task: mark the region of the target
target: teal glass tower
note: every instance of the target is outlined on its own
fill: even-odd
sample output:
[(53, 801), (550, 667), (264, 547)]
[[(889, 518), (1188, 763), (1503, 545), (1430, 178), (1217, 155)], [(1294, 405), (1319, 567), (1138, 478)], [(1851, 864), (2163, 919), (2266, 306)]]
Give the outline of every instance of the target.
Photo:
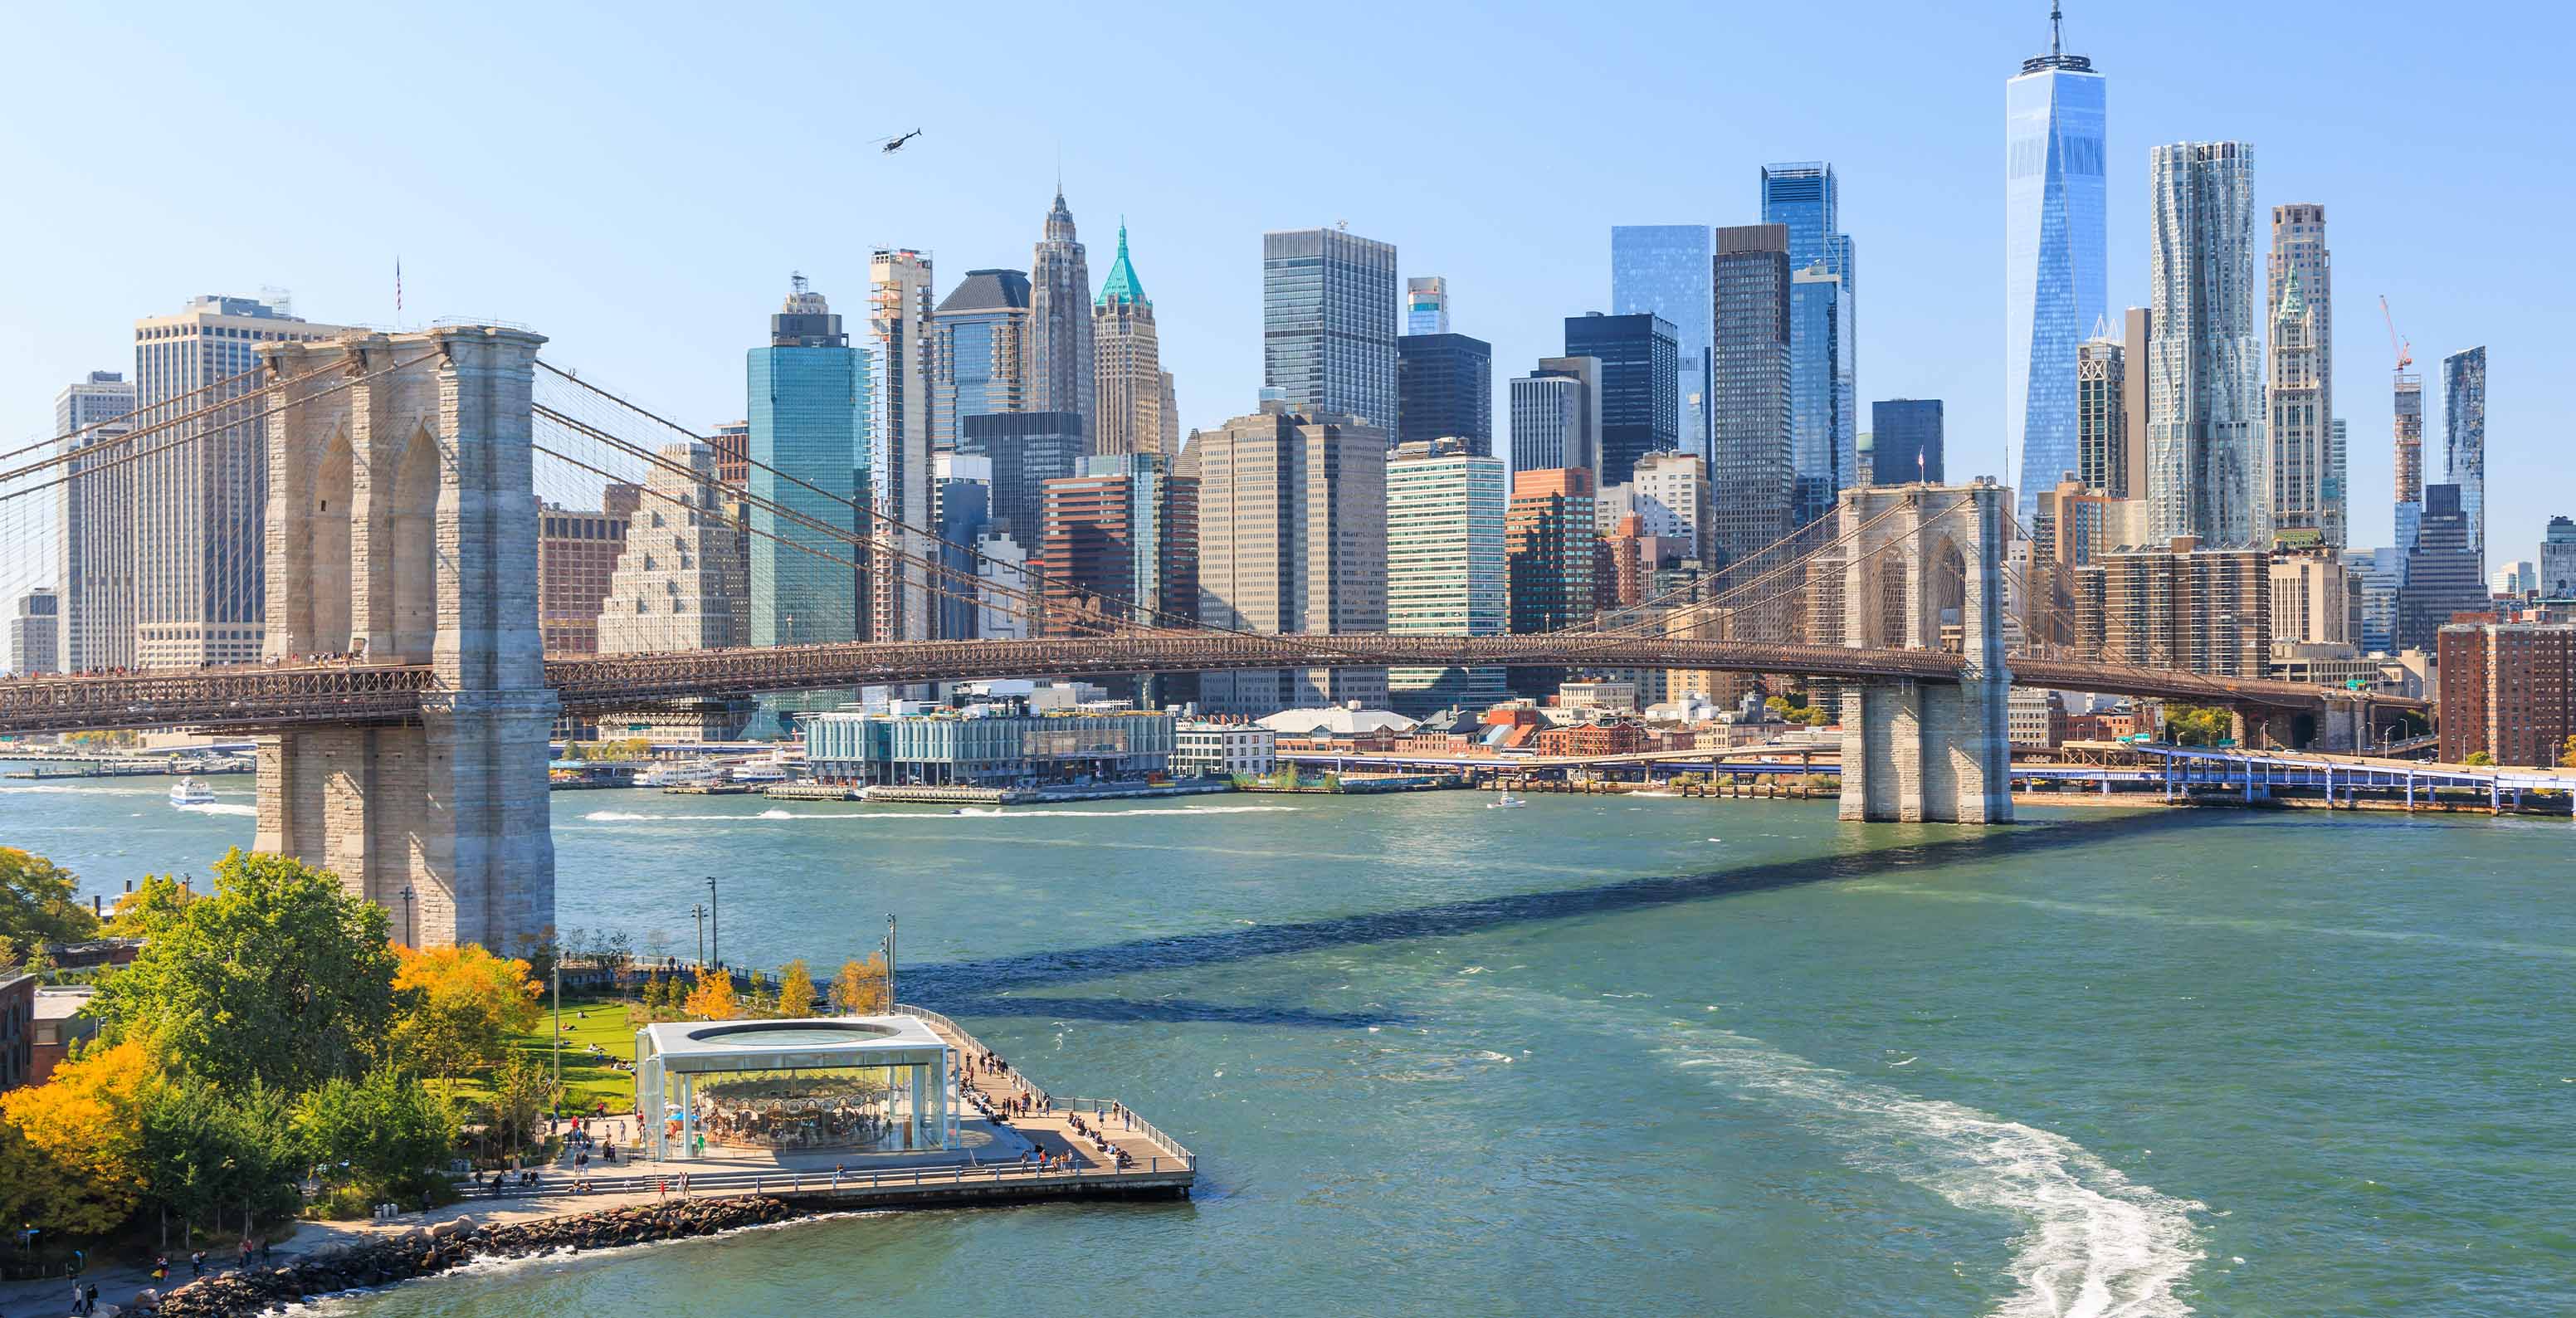
[[(747, 353), (748, 491), (751, 497), (750, 640), (755, 647), (860, 640), (861, 596), (854, 537), (864, 537), (864, 487), (857, 478), (869, 444), (869, 357), (850, 345), (839, 316), (798, 276), (781, 312), (771, 318), (770, 344)], [(850, 538), (830, 533), (821, 527), (848, 528)]]

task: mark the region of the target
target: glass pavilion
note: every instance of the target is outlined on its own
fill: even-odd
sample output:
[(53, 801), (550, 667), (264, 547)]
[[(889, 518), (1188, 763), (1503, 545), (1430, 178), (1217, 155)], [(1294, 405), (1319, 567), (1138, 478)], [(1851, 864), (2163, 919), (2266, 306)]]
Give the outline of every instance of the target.
[(655, 1158), (706, 1156), (709, 1152), (790, 1154), (801, 1152), (895, 1153), (958, 1148), (958, 1105), (953, 1097), (953, 1052), (926, 1023), (910, 1015), (763, 1021), (660, 1023), (637, 1031), (637, 1109)]

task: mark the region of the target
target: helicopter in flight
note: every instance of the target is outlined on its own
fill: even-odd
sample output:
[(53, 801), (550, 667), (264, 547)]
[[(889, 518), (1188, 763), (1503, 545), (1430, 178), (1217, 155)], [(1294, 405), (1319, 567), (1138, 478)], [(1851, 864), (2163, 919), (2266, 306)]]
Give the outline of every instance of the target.
[(892, 154), (900, 150), (912, 139), (921, 135), (923, 129), (917, 128), (910, 132), (878, 140), (882, 154)]

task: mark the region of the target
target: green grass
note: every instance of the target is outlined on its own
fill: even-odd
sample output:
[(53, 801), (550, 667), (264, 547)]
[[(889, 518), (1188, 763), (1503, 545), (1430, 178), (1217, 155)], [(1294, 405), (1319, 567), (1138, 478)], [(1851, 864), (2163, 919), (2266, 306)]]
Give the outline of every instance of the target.
[[(612, 1112), (631, 1108), (635, 1088), (631, 1073), (600, 1064), (589, 1048), (596, 1042), (613, 1060), (632, 1061), (636, 1024), (630, 1023), (626, 1005), (615, 998), (566, 995), (562, 1005), (565, 1111), (587, 1111), (603, 1100)], [(551, 1065), (553, 1054), (549, 1039), (555, 1019), (550, 998), (536, 1030), (512, 1038), (512, 1053), (532, 1057), (541, 1064)], [(489, 1101), (491, 1071), (487, 1069), (469, 1076), (453, 1086), (452, 1093), (464, 1102), (477, 1104)]]

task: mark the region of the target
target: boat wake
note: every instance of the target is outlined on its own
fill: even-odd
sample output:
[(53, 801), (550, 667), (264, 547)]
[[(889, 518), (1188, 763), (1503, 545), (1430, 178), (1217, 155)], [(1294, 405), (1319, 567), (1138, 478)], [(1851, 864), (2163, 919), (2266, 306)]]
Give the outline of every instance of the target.
[(175, 806), (181, 811), (195, 814), (255, 817), (257, 813), (255, 806), (232, 803), (203, 803)]
[(596, 810), (583, 815), (582, 819), (587, 822), (644, 822), (662, 820), (671, 817), (658, 815), (634, 812), (609, 810)]
[(2137, 1184), (2071, 1139), (1957, 1104), (1916, 1098), (1727, 1032), (1696, 1032), (1669, 1050), (1677, 1066), (1708, 1077), (1746, 1101), (1777, 1105), (1804, 1128), (1841, 1146), (1850, 1165), (1928, 1188), (1962, 1210), (2008, 1216), (2025, 1224), (2007, 1268), (2021, 1288), (1993, 1310), (1994, 1318), (2171, 1318), (2192, 1312), (2173, 1290), (2204, 1255), (2191, 1214), (2205, 1206)]

